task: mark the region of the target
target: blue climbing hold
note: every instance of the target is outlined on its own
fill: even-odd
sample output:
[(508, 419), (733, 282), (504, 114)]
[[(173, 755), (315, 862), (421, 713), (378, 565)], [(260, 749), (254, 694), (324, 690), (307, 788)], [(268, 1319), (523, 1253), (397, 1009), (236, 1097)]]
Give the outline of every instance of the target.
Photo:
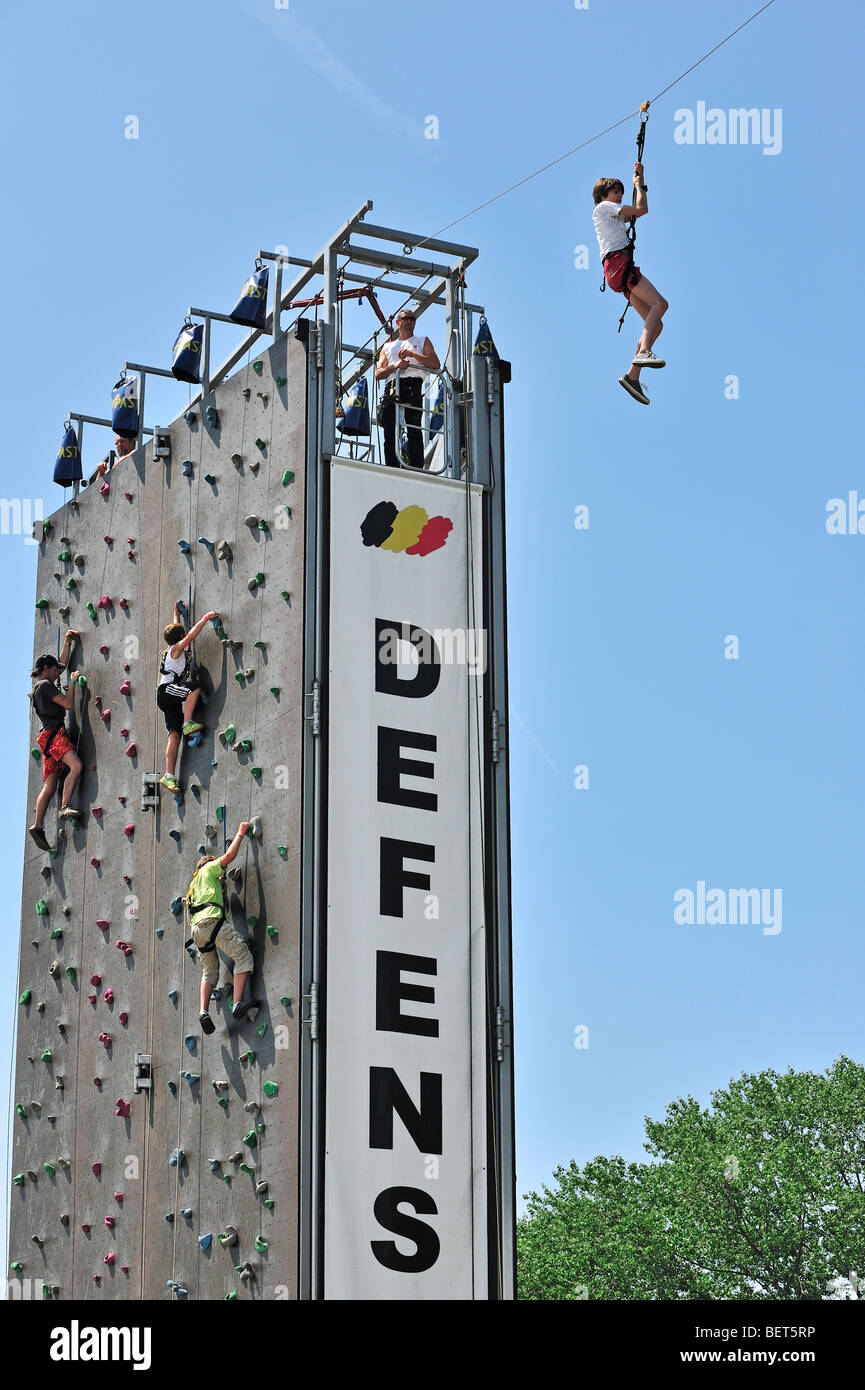
[(194, 1053), (196, 1049), (197, 1041), (194, 1035), (187, 1035), (184, 1039), (185, 1044), (190, 1052)]
[(202, 1251), (209, 1249), (212, 1242), (212, 1233), (207, 1233), (198, 1237), (198, 1242)]
[(215, 1174), (218, 1173), (219, 1169), (221, 1166), (221, 1161), (216, 1158), (212, 1158), (208, 1160), (210, 1171)]
[(193, 466), (191, 460), (187, 460), (183, 462), (181, 471), (183, 476), (188, 477), (193, 477)]
[(186, 1071), (181, 1071), (180, 1074), (187, 1082), (190, 1087), (191, 1087), (200, 1080), (200, 1075)]
[(170, 1212), (165, 1215), (165, 1221), (170, 1224), (174, 1223), (175, 1218), (173, 1212)]
[(217, 481), (215, 476), (211, 474), (204, 474), (204, 481), (213, 486)]
[(177, 1091), (177, 1087), (176, 1083), (172, 1079), (168, 1083), (168, 1088), (172, 1095), (176, 1097)]
[(190, 1207), (180, 1209), (180, 1215), (185, 1219), (191, 1219), (194, 1210)]
[(204, 536), (200, 536), (198, 539), (199, 543), (204, 545), (211, 553), (214, 547), (214, 543)]
[(183, 904), (182, 897), (179, 896), (171, 901), (170, 908), (172, 914), (176, 915), (181, 911)]
[(168, 1280), (167, 1283), (167, 1287), (171, 1288), (176, 1297), (184, 1297), (188, 1296), (188, 1290), (176, 1281)]
[(184, 540), (178, 540), (178, 547), (181, 552), (185, 554), (189, 553), (190, 549), (189, 543)]
[(164, 935), (164, 928), (160, 927), (155, 928), (155, 933), (158, 939), (162, 939)]
[(177, 829), (173, 829), (168, 832), (170, 837), (174, 839), (176, 842), (180, 842), (180, 833)]
[(207, 425), (212, 428), (219, 428), (219, 417), (218, 412), (215, 406), (210, 405), (205, 408), (205, 417)]
[(174, 1148), (168, 1161), (168, 1166), (177, 1167), (182, 1166), (185, 1156), (184, 1150), (181, 1148)]
[(176, 1004), (178, 996), (178, 991), (172, 988), (168, 992), (168, 997), (174, 1005)]
[(189, 747), (195, 747), (199, 745), (201, 741), (201, 737), (200, 734), (194, 734), (186, 740)]

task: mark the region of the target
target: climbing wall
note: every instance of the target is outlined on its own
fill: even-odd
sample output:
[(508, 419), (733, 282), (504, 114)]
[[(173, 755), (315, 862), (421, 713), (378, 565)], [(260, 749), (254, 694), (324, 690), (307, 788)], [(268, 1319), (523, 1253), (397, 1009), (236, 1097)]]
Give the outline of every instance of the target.
[[(40, 549), (34, 655), (58, 650), (58, 634), (73, 626), (82, 634), (70, 664), (86, 674), (69, 725), (85, 767), (75, 798), (80, 822), (60, 822), (56, 795), (44, 824), (53, 851), (44, 854), (26, 835), (22, 906), (9, 1277), (33, 1296), (63, 1299), (294, 1298), (297, 1291), (297, 1162), (304, 495), (306, 351), (294, 338), (283, 338), (170, 427), (170, 459), (154, 458), (151, 442), (55, 514)], [(198, 1023), (200, 967), (183, 947), (187, 934), (179, 904), (201, 853), (221, 854), (242, 819), (257, 817), (256, 834), (244, 841), (227, 881), (234, 925), (249, 938), (256, 963), (251, 992), (263, 1002), (254, 1022), (230, 1023), (231, 973), (221, 961), (222, 998), (211, 1006), (217, 1032), (205, 1038)], [(178, 597), (191, 608), (191, 622), (216, 608), (221, 623), (207, 623), (196, 643), (196, 657), (210, 675), (208, 700), (196, 711), (207, 727), (197, 747), (184, 747), (178, 769), (183, 796), (155, 787), (156, 808), (142, 809), (142, 774), (165, 772), (166, 724), (155, 703), (162, 634)], [(41, 762), (31, 759), (27, 825), (41, 784)]]

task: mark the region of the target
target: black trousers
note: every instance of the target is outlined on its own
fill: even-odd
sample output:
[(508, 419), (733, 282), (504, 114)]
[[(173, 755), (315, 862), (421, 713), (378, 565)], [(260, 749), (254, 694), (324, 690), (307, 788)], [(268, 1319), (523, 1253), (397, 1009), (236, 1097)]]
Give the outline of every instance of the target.
[[(423, 469), (424, 451), (422, 420), (423, 380), (419, 378), (404, 378), (399, 381), (399, 400), (405, 407), (403, 412), (407, 429), (409, 465), (414, 468)], [(397, 468), (401, 466), (397, 450), (396, 429), (396, 402), (394, 393), (387, 389), (379, 409), (379, 422), (383, 430), (385, 459), (386, 466)]]

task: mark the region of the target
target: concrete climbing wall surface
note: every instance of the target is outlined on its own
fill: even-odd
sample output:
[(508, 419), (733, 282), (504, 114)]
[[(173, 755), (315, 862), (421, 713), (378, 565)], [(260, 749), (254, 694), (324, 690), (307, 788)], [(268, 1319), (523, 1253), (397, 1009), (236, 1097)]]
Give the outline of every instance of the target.
[[(97, 483), (55, 513), (39, 557), (38, 586), (34, 656), (57, 650), (58, 633), (72, 626), (82, 633), (70, 664), (86, 673), (87, 687), (69, 722), (85, 768), (74, 799), (82, 814), (78, 826), (58, 820), (59, 794), (44, 821), (52, 853), (41, 852), (27, 835), (23, 878), (9, 1279), (27, 1281), (35, 1296), (65, 1299), (294, 1298), (297, 1291), (297, 1182), (303, 586), (306, 351), (294, 338), (284, 337), (171, 426), (171, 460), (153, 459), (151, 443), (119, 463), (102, 492)], [(230, 967), (221, 960), (222, 1000), (210, 1006), (217, 1032), (206, 1038), (198, 1024), (200, 967), (184, 949), (186, 925), (172, 904), (185, 892), (200, 853), (221, 854), (241, 819), (260, 817), (260, 838), (248, 838), (233, 864), (242, 881), (227, 880), (234, 925), (249, 938), (256, 964), (249, 991), (263, 1002), (256, 1020), (229, 1023)], [(207, 727), (199, 745), (183, 749), (178, 769), (183, 799), (159, 786), (157, 809), (141, 810), (143, 773), (163, 773), (167, 729), (155, 702), (162, 634), (178, 597), (191, 602), (192, 621), (216, 608), (225, 634), (208, 622), (195, 645), (197, 658), (208, 670), (213, 690), (197, 712)], [(152, 1090), (135, 1091), (135, 1054), (151, 1056)], [(41, 762), (32, 759), (28, 792), (28, 825), (41, 781)], [(217, 558), (218, 542), (229, 541), (231, 559)]]

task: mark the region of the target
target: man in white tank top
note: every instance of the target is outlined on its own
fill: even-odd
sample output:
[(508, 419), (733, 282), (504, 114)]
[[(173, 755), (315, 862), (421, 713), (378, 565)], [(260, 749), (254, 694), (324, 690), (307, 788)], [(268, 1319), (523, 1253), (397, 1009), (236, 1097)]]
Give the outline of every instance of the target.
[(399, 311), (396, 321), (399, 336), (385, 344), (381, 351), (375, 370), (375, 379), (388, 382), (378, 415), (384, 438), (385, 462), (387, 466), (400, 468), (396, 437), (397, 412), (394, 377), (399, 373), (399, 400), (405, 405), (404, 414), (407, 429), (409, 464), (413, 468), (423, 469), (424, 447), (421, 425), (422, 415), (423, 383), (428, 371), (439, 369), (440, 363), (429, 339), (413, 336), (416, 319), (413, 309), (406, 308)]

